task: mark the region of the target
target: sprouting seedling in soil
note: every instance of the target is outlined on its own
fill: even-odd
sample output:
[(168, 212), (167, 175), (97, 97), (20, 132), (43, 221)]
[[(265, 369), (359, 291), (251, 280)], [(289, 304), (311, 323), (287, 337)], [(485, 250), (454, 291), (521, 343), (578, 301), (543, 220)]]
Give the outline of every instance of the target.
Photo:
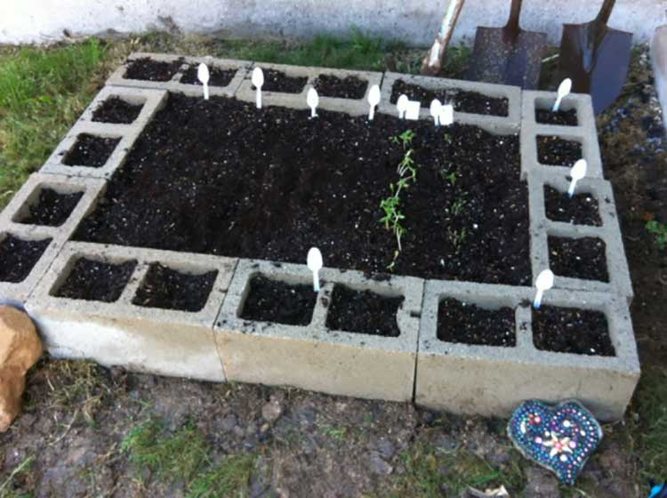
[(440, 172), (441, 177), (449, 183), (452, 187), (455, 186), (458, 176), (456, 172), (454, 171), (450, 171), (442, 169)]
[(415, 134), (412, 130), (408, 129), (399, 135), (390, 137), (390, 141), (395, 144), (401, 144), (404, 150), (408, 148), (412, 144)]
[(197, 74), (198, 80), (202, 83), (203, 87), (203, 94), (205, 100), (209, 100), (209, 89), (208, 85), (210, 77), (210, 74), (207, 65), (204, 63), (200, 63), (198, 67)]
[(467, 237), (468, 233), (465, 227), (463, 229), (457, 230), (448, 229), (448, 237), (450, 241), (454, 247), (455, 251), (458, 252), (465, 241)]
[(538, 275), (535, 284), (537, 290), (533, 305), (535, 309), (539, 309), (543, 298), (544, 292), (552, 288), (554, 283), (554, 276), (553, 272), (549, 269), (545, 269)]
[(667, 225), (661, 223), (656, 220), (651, 220), (646, 223), (645, 227), (647, 231), (653, 235), (655, 242), (657, 246), (660, 250), (664, 250), (667, 246)]
[(407, 172), (410, 172), (410, 178), (414, 180), (416, 177), (416, 171), (417, 173), (415, 162), (412, 156), (414, 149), (408, 149), (398, 166), (397, 171), (400, 176), (404, 177)]
[(577, 182), (585, 177), (587, 170), (587, 161), (584, 159), (580, 159), (575, 163), (571, 169), (570, 174), (571, 178), (571, 182), (569, 186), (568, 193), (569, 197), (573, 197)]
[(463, 197), (460, 197), (455, 199), (452, 203), (450, 210), (453, 215), (457, 216), (462, 212), (464, 207), (465, 207), (466, 201)]
[[(399, 212), (400, 198), (394, 195), (391, 195), (381, 201), (380, 206), (384, 213), (384, 215), (379, 221), (384, 224), (385, 228), (388, 230), (396, 217), (396, 213)], [(394, 191), (393, 185), (390, 185), (392, 192)]]

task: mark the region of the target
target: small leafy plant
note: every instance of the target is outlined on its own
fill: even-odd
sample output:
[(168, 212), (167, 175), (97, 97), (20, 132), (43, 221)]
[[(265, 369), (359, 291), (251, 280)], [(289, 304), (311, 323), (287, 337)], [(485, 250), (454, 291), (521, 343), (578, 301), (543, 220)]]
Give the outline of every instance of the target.
[(645, 227), (648, 232), (653, 235), (656, 244), (660, 250), (664, 250), (667, 246), (667, 225), (661, 223), (656, 220), (651, 220), (646, 223)]

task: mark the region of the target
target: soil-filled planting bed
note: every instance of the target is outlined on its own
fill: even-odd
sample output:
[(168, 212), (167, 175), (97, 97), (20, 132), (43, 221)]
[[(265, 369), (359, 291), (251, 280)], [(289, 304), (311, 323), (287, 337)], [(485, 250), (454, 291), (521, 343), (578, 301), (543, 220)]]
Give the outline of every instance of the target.
[(317, 294), (311, 285), (296, 285), (269, 279), (261, 275), (256, 275), (250, 282), (250, 289), (240, 314), (241, 319), (272, 322), (282, 324), (307, 326), (311, 322)]
[(199, 311), (205, 306), (217, 275), (217, 271), (212, 271), (201, 274), (186, 274), (164, 266), (158, 263), (154, 263), (150, 267), (146, 277), (139, 288), (132, 302), (139, 306), (195, 312)]
[(606, 259), (606, 245), (604, 241), (598, 238), (586, 237), (574, 239), (549, 236), (548, 241), (550, 267), (556, 275), (567, 277), (602, 281), (607, 283), (609, 279)]
[[(228, 85), (232, 80), (237, 71), (236, 69), (223, 69), (215, 67), (208, 67), (210, 77), (208, 82), (209, 86), (216, 86), (223, 87)], [(187, 70), (183, 74), (180, 80), (180, 83), (202, 85), (198, 78), (198, 66), (189, 66)]]
[[(269, 69), (267, 70), (263, 70), (264, 78), (264, 82), (262, 86), (262, 91), (272, 92), (293, 93), (297, 94), (302, 92), (308, 80), (308, 77), (295, 77), (289, 76), (283, 72)], [(251, 88), (255, 89), (254, 84)]]
[(332, 295), (326, 325), (330, 330), (338, 330), (390, 337), (396, 337), (400, 335), (396, 317), (399, 308), (404, 299), (403, 297), (387, 297), (368, 291), (359, 291), (340, 285), (335, 285)]
[(17, 238), (10, 234), (6, 234), (3, 238), (0, 234), (0, 282), (18, 283), (23, 281), (29, 274), (50, 243), (51, 239), (35, 240), (25, 240)]
[(577, 161), (583, 157), (582, 146), (580, 142), (570, 140), (566, 140), (555, 136), (537, 136), (537, 142), (538, 158), (539, 162), (546, 165), (571, 166)]
[(178, 71), (183, 63), (183, 59), (179, 59), (171, 62), (166, 62), (156, 61), (150, 58), (140, 58), (130, 62), (123, 78), (130, 79), (156, 81), (169, 81)]
[(25, 215), (16, 219), (17, 223), (47, 226), (60, 226), (65, 222), (76, 206), (83, 195), (82, 191), (67, 194), (58, 192), (52, 189), (44, 188), (40, 192), (37, 201), (31, 205)]
[(597, 226), (601, 226), (602, 223), (599, 212), (599, 207), (597, 199), (589, 193), (584, 193), (576, 194), (571, 197), (566, 193), (545, 185), (544, 192), (546, 214), (548, 218), (554, 221), (585, 225)]
[(455, 111), (469, 113), (498, 116), (508, 116), (509, 103), (507, 98), (490, 97), (479, 93), (461, 90), (432, 90), (416, 85), (407, 83), (402, 80), (398, 80), (393, 85), (390, 100), (392, 104), (396, 103), (401, 94), (407, 95), (410, 100), (416, 100), (420, 101), (422, 107), (429, 107), (432, 100), (437, 98), (444, 104), (452, 104)]
[(104, 137), (87, 134), (80, 134), (72, 148), (68, 151), (63, 160), (64, 165), (75, 166), (102, 167), (111, 155), (119, 142), (121, 138), (108, 137)]
[(98, 122), (102, 122), (126, 124), (133, 123), (140, 113), (144, 104), (132, 104), (118, 97), (112, 97), (105, 100), (93, 113), (92, 120)]
[(549, 109), (536, 109), (535, 115), (536, 123), (553, 125), (576, 126), (578, 125), (577, 109), (573, 109), (566, 111), (561, 110), (554, 112)]
[(400, 141), (390, 140), (410, 128), (415, 134), (410, 146), (417, 170), (416, 179), (400, 196), (405, 232), (393, 273), (427, 278), (454, 279), (523, 285), (531, 283), (526, 183), (520, 181), (520, 164), (517, 135), (495, 136), (478, 128), (455, 124), (446, 130), (426, 121), (409, 122), (378, 113), (374, 120), (321, 110), (317, 119), (308, 119), (309, 112), (275, 107), (257, 110), (254, 105), (215, 96), (208, 101), (173, 94), (138, 140), (121, 170), (112, 177), (104, 198), (75, 234), (77, 240), (279, 261), (304, 263), (309, 248), (316, 245), (323, 253), (325, 266), (375, 273), (387, 272), (397, 246), (395, 235), (381, 223), (380, 201), (391, 196), (390, 183), (398, 182), (397, 166), (407, 153)]
[(538, 310), (532, 309), (532, 324), (534, 345), (539, 349), (556, 352), (603, 356), (614, 356), (615, 352), (608, 333), (608, 325), (606, 315), (599, 311), (574, 309), (549, 306), (543, 306)]
[(446, 298), (440, 302), (438, 312), (438, 319), (437, 338), (443, 341), (457, 343), (511, 347), (516, 345), (515, 322), (515, 309), (508, 307), (496, 309), (485, 309), (474, 304), (467, 303), (451, 298)]
[(80, 258), (73, 265), (66, 279), (52, 295), (59, 297), (92, 301), (113, 302), (119, 299), (132, 274), (137, 262), (133, 260), (121, 263), (108, 263), (84, 258)]
[(369, 82), (358, 78), (354, 76), (349, 76), (342, 79), (332, 75), (321, 75), (315, 80), (313, 85), (320, 96), (355, 99), (360, 99), (364, 97)]

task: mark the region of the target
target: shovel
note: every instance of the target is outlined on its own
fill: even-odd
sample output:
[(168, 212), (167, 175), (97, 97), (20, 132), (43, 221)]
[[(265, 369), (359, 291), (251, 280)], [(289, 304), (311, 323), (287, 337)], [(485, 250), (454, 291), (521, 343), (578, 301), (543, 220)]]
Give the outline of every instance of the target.
[(614, 102), (621, 92), (627, 76), (631, 55), (631, 47), (632, 33), (608, 28), (607, 24), (616, 0), (605, 0), (596, 19), (586, 24), (564, 24), (560, 50), (560, 74), (573, 80), (573, 92), (591, 94), (595, 113), (598, 114)]
[(468, 79), (478, 81), (519, 86), (525, 89), (536, 89), (538, 85), (542, 58), (546, 44), (546, 34), (538, 32), (525, 31), (520, 28), (519, 22), (522, 0), (512, 0), (510, 15), (507, 25), (501, 28), (478, 27), (475, 40), (471, 63), (468, 73)]
[(437, 36), (429, 52), (422, 62), (421, 70), (421, 74), (435, 76), (440, 73), (444, 64), (446, 56), (446, 51), (450, 41), (459, 16), (465, 0), (450, 0), (448, 6), (446, 13), (443, 19)]

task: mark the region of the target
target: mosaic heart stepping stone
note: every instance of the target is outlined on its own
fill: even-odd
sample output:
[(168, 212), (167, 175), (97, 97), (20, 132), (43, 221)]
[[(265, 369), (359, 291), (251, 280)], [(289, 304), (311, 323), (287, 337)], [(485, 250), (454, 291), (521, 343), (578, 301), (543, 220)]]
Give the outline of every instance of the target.
[(554, 407), (534, 399), (522, 403), (514, 412), (508, 424), (508, 434), (515, 445), (523, 455), (555, 473), (561, 482), (570, 485), (574, 484), (578, 475), (601, 441), (603, 433), (600, 425), (590, 412), (576, 401), (566, 401)]

